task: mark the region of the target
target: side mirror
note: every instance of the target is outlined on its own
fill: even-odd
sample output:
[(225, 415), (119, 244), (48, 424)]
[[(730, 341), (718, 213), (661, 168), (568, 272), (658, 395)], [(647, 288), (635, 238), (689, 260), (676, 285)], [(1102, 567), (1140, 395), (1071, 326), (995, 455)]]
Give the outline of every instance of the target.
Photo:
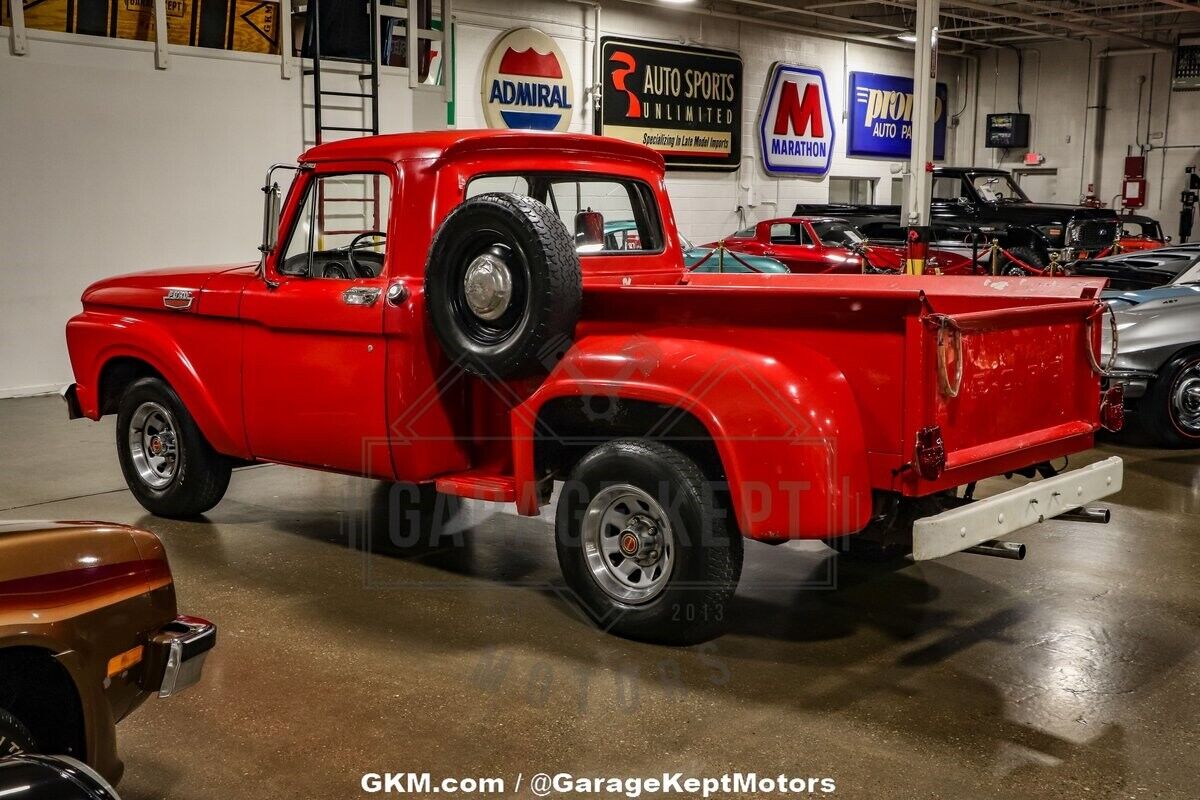
[(262, 188), (265, 195), (264, 203), (262, 242), (259, 249), (264, 255), (273, 252), (276, 246), (281, 210), (281, 193), (279, 185), (276, 181)]
[(604, 218), (601, 213), (588, 208), (576, 214), (574, 222), (577, 249), (581, 252), (595, 252), (603, 250), (605, 241)]

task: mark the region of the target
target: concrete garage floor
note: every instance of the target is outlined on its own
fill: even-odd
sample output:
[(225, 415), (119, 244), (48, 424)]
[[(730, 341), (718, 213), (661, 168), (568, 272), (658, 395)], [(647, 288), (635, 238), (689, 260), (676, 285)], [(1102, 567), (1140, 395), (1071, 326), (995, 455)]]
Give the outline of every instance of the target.
[[(708, 776), (735, 770), (836, 779), (838, 796), (869, 798), (1195, 798), (1200, 782), (1200, 455), (1107, 444), (1081, 462), (1116, 452), (1127, 459), (1126, 483), (1109, 526), (1054, 522), (1023, 536), (1031, 555), (1022, 563), (965, 555), (889, 571), (835, 563), (823, 545), (749, 546), (728, 634), (701, 648), (673, 649), (627, 642), (596, 632), (560, 594), (549, 518), (527, 520), (475, 506), (462, 545), (406, 557), (367, 555), (349, 546), (351, 523), (385, 524), (387, 486), (271, 465), (238, 471), (226, 499), (202, 522), (175, 523), (147, 516), (125, 489), (115, 460), (112, 421), (69, 423), (56, 397), (0, 401), (0, 514), (5, 518), (96, 518), (142, 525), (163, 537), (174, 567), (181, 609), (217, 621), (221, 634), (201, 685), (175, 700), (152, 700), (119, 727), (126, 798), (357, 798), (362, 772), (429, 771), (436, 776), (502, 776), (510, 782), (542, 771), (643, 777), (669, 770)], [(836, 588), (814, 588), (831, 577)]]

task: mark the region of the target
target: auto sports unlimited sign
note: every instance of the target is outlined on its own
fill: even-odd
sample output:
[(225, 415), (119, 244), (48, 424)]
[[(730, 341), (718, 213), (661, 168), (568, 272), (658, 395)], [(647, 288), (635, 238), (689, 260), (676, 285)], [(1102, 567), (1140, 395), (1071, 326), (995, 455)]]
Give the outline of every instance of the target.
[(595, 125), (598, 134), (646, 145), (662, 154), (669, 168), (733, 170), (739, 165), (742, 91), (742, 60), (736, 53), (687, 46), (650, 44), (614, 37), (602, 38), (603, 79), (602, 108)]
[[(913, 82), (912, 78), (864, 72), (851, 72), (850, 79), (851, 110), (847, 155), (894, 159), (908, 159), (911, 152), (913, 97)], [(945, 83), (937, 83), (935, 92), (934, 160), (945, 159), (948, 89)]]
[(525, 27), (507, 31), (495, 40), (484, 62), (481, 90), (484, 115), (489, 127), (503, 128), (565, 131), (570, 125), (574, 102), (573, 83), (566, 59), (555, 41), (537, 29)]
[(820, 69), (777, 62), (772, 68), (761, 106), (759, 124), (760, 154), (764, 168), (768, 173), (822, 176), (828, 172), (832, 159), (835, 136), (834, 122), (824, 75)]

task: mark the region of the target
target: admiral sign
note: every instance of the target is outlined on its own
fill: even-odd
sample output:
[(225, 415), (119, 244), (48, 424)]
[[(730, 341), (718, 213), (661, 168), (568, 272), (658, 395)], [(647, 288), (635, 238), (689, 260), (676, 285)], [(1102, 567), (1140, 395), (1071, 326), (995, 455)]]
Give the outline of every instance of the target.
[[(913, 101), (913, 79), (904, 77), (863, 72), (852, 72), (850, 76), (851, 111), (847, 155), (897, 159), (908, 159), (911, 152)], [(935, 93), (934, 159), (941, 160), (945, 158), (948, 89), (945, 83), (937, 83)]]
[(649, 146), (662, 154), (668, 167), (733, 171), (739, 164), (742, 91), (742, 60), (736, 53), (686, 46), (651, 44), (614, 37), (602, 38), (603, 85), (601, 113), (597, 115), (596, 133)]
[(822, 176), (828, 172), (832, 160), (835, 137), (834, 122), (824, 75), (820, 69), (777, 63), (773, 66), (761, 108), (759, 126), (760, 150), (763, 166), (768, 173)]
[(572, 78), (564, 55), (553, 39), (538, 30), (526, 27), (513, 29), (501, 35), (493, 44), (485, 60), (481, 88), (484, 116), (489, 127), (566, 131), (571, 121), (574, 99)]

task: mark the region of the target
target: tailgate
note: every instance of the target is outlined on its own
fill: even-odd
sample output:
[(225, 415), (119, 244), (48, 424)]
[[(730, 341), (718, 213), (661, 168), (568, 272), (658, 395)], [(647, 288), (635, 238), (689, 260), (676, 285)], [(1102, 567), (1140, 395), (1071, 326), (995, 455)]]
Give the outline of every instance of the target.
[[(915, 475), (909, 485), (912, 494), (922, 494), (980, 479), (1087, 449), (1100, 422), (1100, 379), (1092, 364), (1098, 348), (1104, 313), (1092, 290), (1099, 282), (1050, 279), (1063, 284), (1075, 284), (1074, 297), (1031, 296), (995, 302), (995, 298), (975, 296), (926, 297), (927, 312), (909, 322), (909, 375), (918, 378), (906, 388), (906, 429), (914, 432), (931, 425), (939, 426), (946, 455), (946, 468), (936, 481), (926, 481)], [(913, 453), (915, 435), (904, 452)]]

